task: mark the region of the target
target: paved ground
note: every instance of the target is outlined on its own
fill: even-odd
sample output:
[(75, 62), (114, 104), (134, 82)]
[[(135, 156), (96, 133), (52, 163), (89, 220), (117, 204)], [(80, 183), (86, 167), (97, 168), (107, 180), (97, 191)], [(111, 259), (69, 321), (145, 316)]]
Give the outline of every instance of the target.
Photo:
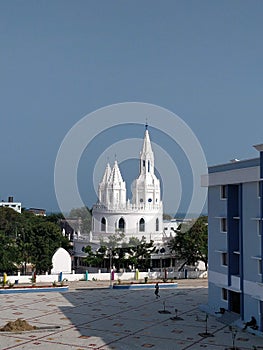
[[(50, 327), (52, 328), (39, 331), (16, 333), (0, 333), (0, 349), (23, 349), (30, 350), (35, 349), (66, 350), (71, 349), (75, 350), (94, 349), (107, 350), (114, 349), (118, 350), (149, 349), (168, 349), (189, 350), (204, 349), (220, 350), (232, 348), (232, 334), (229, 330), (228, 326), (220, 322), (218, 317), (209, 316), (207, 324), (207, 333), (214, 336), (202, 338), (201, 334), (206, 332), (205, 314), (199, 308), (199, 304), (205, 304), (207, 300), (207, 280), (187, 280), (178, 280), (178, 289), (164, 290), (160, 289), (160, 298), (156, 300), (153, 290), (117, 290), (109, 288), (109, 283), (103, 282), (75, 282), (70, 284), (70, 291), (63, 293), (56, 292), (29, 294), (18, 294), (0, 295), (0, 327), (11, 321), (21, 318), (26, 320), (32, 325), (45, 328)], [(263, 338), (239, 330), (236, 337), (236, 346), (240, 349), (263, 349)], [(182, 320), (171, 320), (170, 317), (175, 317), (175, 308)], [(170, 314), (158, 312), (163, 310), (172, 312)]]

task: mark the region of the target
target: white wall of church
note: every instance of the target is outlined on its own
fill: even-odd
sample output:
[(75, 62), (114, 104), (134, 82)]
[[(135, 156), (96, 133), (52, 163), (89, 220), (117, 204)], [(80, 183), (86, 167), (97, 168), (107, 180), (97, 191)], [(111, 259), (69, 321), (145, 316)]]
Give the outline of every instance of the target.
[(154, 174), (154, 156), (151, 145), (148, 129), (148, 125), (146, 125), (142, 148), (140, 155), (140, 166), (138, 178), (133, 181), (132, 188), (132, 197), (131, 201), (126, 199), (126, 184), (122, 177), (117, 160), (115, 160), (113, 168), (108, 163), (98, 189), (98, 203), (93, 206), (92, 214), (93, 218), (92, 235), (92, 241), (97, 242), (106, 237), (120, 232), (124, 233), (128, 241), (130, 237), (135, 237), (139, 239), (145, 237), (147, 241), (154, 240), (155, 242), (162, 241), (163, 235), (163, 210), (161, 198), (160, 182)]
[[(161, 240), (163, 236), (163, 227), (162, 210), (149, 212), (145, 211), (137, 212), (129, 212), (121, 211), (119, 212), (99, 211), (93, 210), (93, 240), (97, 240), (100, 238), (109, 236), (118, 232), (123, 232), (127, 238), (132, 237), (136, 237), (140, 239), (144, 236), (148, 242), (151, 238), (155, 241)], [(103, 217), (105, 220), (105, 225), (104, 222)]]

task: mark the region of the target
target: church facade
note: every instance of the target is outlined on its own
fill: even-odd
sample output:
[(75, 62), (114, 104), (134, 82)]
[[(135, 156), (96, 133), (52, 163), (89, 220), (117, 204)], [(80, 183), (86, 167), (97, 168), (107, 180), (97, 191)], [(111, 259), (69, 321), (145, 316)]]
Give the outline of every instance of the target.
[(160, 181), (156, 176), (154, 170), (154, 155), (151, 144), (148, 126), (146, 125), (142, 148), (139, 161), (139, 174), (132, 184), (132, 198), (127, 200), (126, 188), (126, 184), (123, 178), (116, 159), (111, 169), (110, 164), (107, 164), (104, 174), (98, 188), (98, 202), (92, 207), (92, 242), (98, 242), (116, 233), (123, 233), (128, 244), (130, 237), (135, 237), (141, 240), (144, 236), (147, 241), (162, 242), (163, 234), (163, 206), (161, 196)]

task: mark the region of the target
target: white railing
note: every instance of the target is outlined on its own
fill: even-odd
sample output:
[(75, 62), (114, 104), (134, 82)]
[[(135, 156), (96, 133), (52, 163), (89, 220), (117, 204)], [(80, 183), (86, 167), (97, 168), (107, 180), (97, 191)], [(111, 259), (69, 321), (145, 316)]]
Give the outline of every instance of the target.
[(123, 211), (123, 214), (128, 213), (131, 211), (138, 212), (148, 212), (149, 210), (153, 210), (160, 211), (158, 210), (162, 209), (162, 202), (155, 204), (148, 204), (150, 203), (139, 205), (138, 207), (136, 204), (132, 204), (128, 203), (124, 205), (121, 204), (117, 205), (106, 206), (102, 204), (95, 204), (92, 209), (105, 210), (109, 212), (119, 212), (120, 210)]

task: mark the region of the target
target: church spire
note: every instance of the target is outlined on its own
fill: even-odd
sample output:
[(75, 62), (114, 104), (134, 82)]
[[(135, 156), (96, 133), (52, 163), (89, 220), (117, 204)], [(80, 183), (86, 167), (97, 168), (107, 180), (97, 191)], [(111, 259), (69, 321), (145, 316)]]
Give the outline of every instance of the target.
[(117, 160), (115, 160), (114, 165), (111, 172), (109, 177), (108, 180), (109, 184), (113, 185), (114, 184), (120, 184), (124, 182), (122, 178), (122, 177), (118, 164)]
[(108, 162), (101, 182), (102, 183), (106, 184), (108, 182), (111, 172), (111, 168), (109, 163)]
[(140, 153), (140, 173), (138, 178), (133, 182), (132, 191), (132, 203), (137, 206), (150, 207), (155, 206), (159, 206), (161, 202), (160, 195), (160, 184), (154, 173), (154, 154), (152, 150), (148, 127), (146, 123), (142, 150)]
[(98, 197), (99, 203), (106, 205), (108, 201), (108, 194), (107, 192), (108, 182), (111, 172), (111, 168), (109, 163), (107, 163), (107, 165), (105, 169), (104, 174), (98, 188)]
[(117, 160), (115, 160), (114, 165), (111, 170), (111, 168), (108, 162), (102, 180), (99, 185), (98, 194), (98, 199), (100, 204), (102, 204), (108, 208), (125, 207), (126, 201), (126, 185), (122, 177), (118, 164)]
[(148, 128), (148, 124), (146, 124), (145, 128), (146, 126), (144, 137), (142, 150), (140, 154), (140, 173), (142, 173), (146, 174), (150, 172), (152, 173), (154, 170), (154, 155), (152, 150), (150, 138)]

